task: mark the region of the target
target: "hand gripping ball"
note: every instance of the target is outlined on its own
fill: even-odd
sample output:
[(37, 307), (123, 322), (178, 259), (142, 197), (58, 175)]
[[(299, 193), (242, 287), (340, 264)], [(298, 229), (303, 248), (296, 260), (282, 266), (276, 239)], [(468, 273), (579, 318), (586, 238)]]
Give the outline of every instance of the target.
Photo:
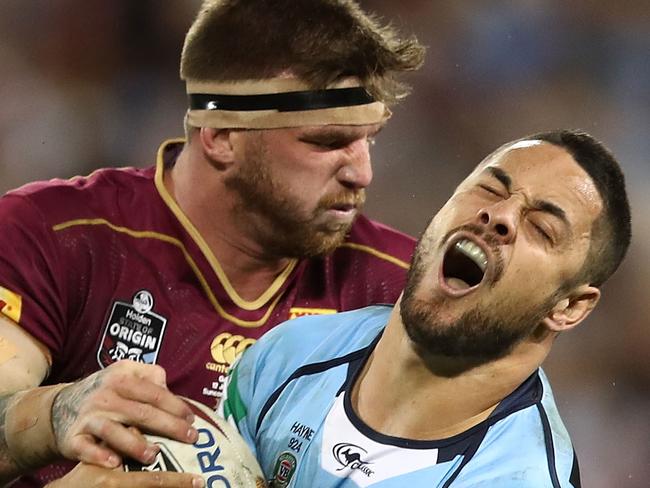
[(192, 409), (196, 418), (194, 425), (199, 434), (198, 440), (192, 445), (153, 435), (145, 435), (149, 441), (158, 445), (160, 450), (154, 462), (149, 465), (143, 465), (133, 460), (125, 461), (124, 466), (125, 471), (170, 471), (194, 473), (203, 475), (207, 488), (266, 488), (261, 468), (247, 445), (235, 428), (209, 408), (201, 403), (185, 398)]

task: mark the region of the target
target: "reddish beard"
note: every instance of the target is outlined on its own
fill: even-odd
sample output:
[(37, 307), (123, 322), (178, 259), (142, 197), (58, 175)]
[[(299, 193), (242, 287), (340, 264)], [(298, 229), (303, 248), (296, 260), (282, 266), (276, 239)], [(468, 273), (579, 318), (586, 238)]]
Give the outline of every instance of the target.
[(237, 193), (240, 201), (234, 211), (246, 216), (238, 220), (246, 227), (245, 231), (253, 234), (256, 240), (264, 246), (265, 252), (272, 256), (301, 258), (324, 255), (334, 251), (344, 240), (353, 222), (325, 221), (322, 217), (326, 211), (339, 207), (352, 205), (359, 210), (365, 201), (365, 191), (343, 189), (335, 193), (326, 195), (320, 199), (315, 209), (307, 216), (297, 200), (291, 198), (292, 193), (287, 185), (273, 177), (262, 152), (251, 156), (238, 172), (231, 175), (226, 179), (226, 186)]

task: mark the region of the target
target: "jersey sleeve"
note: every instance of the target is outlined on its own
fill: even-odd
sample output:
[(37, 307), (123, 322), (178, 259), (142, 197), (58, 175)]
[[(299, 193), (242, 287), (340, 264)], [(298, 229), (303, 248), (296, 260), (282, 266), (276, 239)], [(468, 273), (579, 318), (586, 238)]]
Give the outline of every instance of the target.
[(0, 198), (0, 279), (0, 312), (46, 346), (54, 357), (61, 349), (63, 344), (65, 316), (64, 309), (63, 286), (60, 280), (64, 275), (59, 268), (59, 252), (52, 231), (43, 215), (35, 205), (26, 197), (10, 194)]
[(264, 363), (268, 350), (270, 336), (277, 336), (274, 329), (263, 338), (244, 352), (236, 361), (231, 368), (227, 379), (223, 397), (218, 408), (218, 413), (237, 429), (253, 452), (257, 456), (256, 436), (257, 432), (257, 422), (264, 403), (270, 391), (274, 388), (273, 374), (265, 375), (260, 379), (260, 374), (264, 368), (259, 365)]
[[(249, 371), (251, 367), (247, 367), (245, 362), (238, 361), (230, 371), (227, 380), (224, 396), (219, 404), (218, 413), (237, 429), (251, 449), (255, 452), (254, 436), (253, 413), (250, 409), (251, 393), (251, 384)], [(241, 374), (243, 381), (240, 381), (240, 374)]]

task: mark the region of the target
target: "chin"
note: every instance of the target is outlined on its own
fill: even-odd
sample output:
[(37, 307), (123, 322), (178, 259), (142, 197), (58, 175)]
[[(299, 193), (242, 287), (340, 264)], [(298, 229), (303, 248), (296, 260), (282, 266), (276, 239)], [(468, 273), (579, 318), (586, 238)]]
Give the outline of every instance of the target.
[(344, 242), (349, 229), (348, 228), (334, 232), (328, 232), (318, 231), (304, 232), (297, 235), (289, 235), (281, 242), (272, 245), (268, 245), (267, 248), (275, 250), (275, 254), (279, 256), (297, 258), (307, 258), (324, 256), (329, 254), (335, 250)]

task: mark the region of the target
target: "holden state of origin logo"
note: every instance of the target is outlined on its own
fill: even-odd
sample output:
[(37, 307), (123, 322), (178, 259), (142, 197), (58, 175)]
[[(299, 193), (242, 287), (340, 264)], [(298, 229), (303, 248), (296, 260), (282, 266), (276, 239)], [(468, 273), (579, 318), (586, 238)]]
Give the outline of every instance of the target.
[(161, 345), (167, 320), (165, 317), (153, 312), (154, 302), (152, 294), (146, 290), (139, 290), (133, 297), (131, 303), (114, 301), (97, 354), (97, 359), (101, 367), (105, 367), (124, 358), (143, 363), (152, 364), (156, 362)]
[(297, 462), (295, 456), (289, 452), (283, 452), (278, 458), (275, 465), (273, 473), (273, 477), (270, 481), (270, 488), (284, 488), (288, 486), (296, 469)]

